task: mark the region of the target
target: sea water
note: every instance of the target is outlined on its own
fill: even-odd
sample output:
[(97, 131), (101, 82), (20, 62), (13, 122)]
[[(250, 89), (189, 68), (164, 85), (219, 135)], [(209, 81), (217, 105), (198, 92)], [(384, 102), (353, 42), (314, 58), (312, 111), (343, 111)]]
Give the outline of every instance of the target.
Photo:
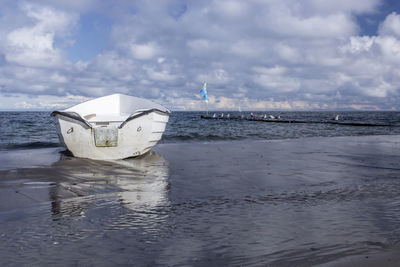
[[(259, 140), (286, 139), (307, 137), (330, 136), (390, 135), (400, 133), (400, 112), (298, 112), (215, 112), (209, 111), (210, 117), (215, 113), (218, 117), (222, 114), (230, 114), (230, 118), (236, 118), (242, 115), (246, 118), (252, 113), (256, 117), (265, 115), (280, 116), (280, 120), (289, 120), (306, 122), (308, 123), (280, 123), (240, 120), (207, 120), (201, 119), (201, 115), (206, 115), (206, 112), (172, 112), (162, 139), (160, 143), (211, 141), (236, 140)], [(54, 122), (49, 112), (0, 112), (0, 149), (39, 148), (60, 146)], [(368, 126), (363, 126), (331, 124), (336, 115), (339, 115), (339, 122), (348, 123), (371, 124)]]

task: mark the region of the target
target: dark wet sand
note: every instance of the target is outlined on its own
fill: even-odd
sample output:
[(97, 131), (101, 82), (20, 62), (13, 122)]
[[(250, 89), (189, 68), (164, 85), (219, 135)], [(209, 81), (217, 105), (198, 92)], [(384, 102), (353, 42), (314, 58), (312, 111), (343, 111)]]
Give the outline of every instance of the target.
[[(62, 256), (67, 264), (102, 265), (140, 263), (137, 265), (237, 265), (308, 266), (312, 265), (331, 266), (400, 266), (400, 213), (399, 206), (400, 154), (400, 136), (366, 136), (358, 137), (314, 138), (293, 140), (160, 144), (150, 153), (140, 158), (121, 161), (96, 161), (70, 157), (57, 148), (0, 152), (0, 252), (0, 263), (8, 265), (27, 265), (31, 262), (41, 265), (61, 265), (51, 245), (64, 244), (64, 249), (71, 254)], [(66, 217), (79, 221), (76, 231), (84, 227), (90, 228), (95, 220), (99, 229), (107, 231), (111, 228), (118, 233), (132, 234), (144, 224), (151, 228), (150, 241), (168, 245), (143, 247), (139, 242), (136, 248), (126, 244), (114, 252), (92, 249), (99, 242), (120, 244), (120, 240), (107, 241), (102, 237), (88, 234), (82, 245), (88, 252), (82, 251), (75, 232), (69, 233), (72, 238), (56, 235), (62, 230), (43, 232), (39, 240), (50, 240), (50, 245), (38, 243), (39, 249), (32, 245), (34, 241), (14, 234), (16, 227), (40, 231), (31, 224), (47, 223), (46, 227), (54, 227), (54, 223), (72, 224)], [(153, 218), (135, 217), (135, 225), (126, 225), (128, 219), (116, 222), (110, 214), (98, 212), (99, 206), (117, 214), (132, 215), (151, 213)], [(155, 259), (139, 258), (132, 262), (132, 253), (139, 251)], [(225, 227), (218, 230), (205, 227), (207, 216), (218, 229), (219, 223)], [(96, 253), (111, 254), (106, 258), (96, 262)], [(381, 204), (388, 210), (382, 215), (376, 206), (367, 206)], [(208, 256), (198, 253), (206, 247), (213, 249)], [(224, 240), (220, 246), (211, 246), (219, 240)], [(180, 227), (179, 218), (188, 222)], [(43, 215), (50, 216), (51, 220), (42, 220)], [(26, 246), (12, 244), (26, 241)], [(253, 226), (257, 231), (246, 233)], [(197, 224), (196, 221), (205, 220), (204, 224)], [(273, 221), (273, 225), (268, 226), (266, 221)], [(325, 213), (331, 206), (334, 211)], [(218, 239), (218, 231), (224, 234)]]

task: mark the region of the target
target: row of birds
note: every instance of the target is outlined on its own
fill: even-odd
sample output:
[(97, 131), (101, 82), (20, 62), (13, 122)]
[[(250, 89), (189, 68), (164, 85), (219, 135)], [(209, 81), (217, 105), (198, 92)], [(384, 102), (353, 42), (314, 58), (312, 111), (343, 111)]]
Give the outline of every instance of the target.
[[(276, 116), (272, 115), (267, 115), (268, 114), (258, 115), (258, 117), (252, 113), (250, 113), (250, 119), (279, 119), (282, 117), (279, 115)], [(223, 118), (230, 119), (230, 115), (229, 113), (225, 115), (222, 113), (217, 117), (216, 113), (214, 113), (212, 117), (215, 118)], [(333, 120), (338, 121), (339, 119), (339, 115), (336, 115), (333, 119)], [(240, 118), (243, 119), (244, 119), (244, 115), (241, 115)]]
[[(258, 118), (261, 119), (279, 119), (281, 118), (280, 115), (276, 116), (270, 115), (267, 116), (266, 114), (257, 116), (252, 113), (251, 113), (249, 118), (254, 119)], [(225, 115), (222, 113), (217, 117), (216, 113), (214, 113), (212, 117), (215, 118), (225, 118), (229, 119), (230, 118), (230, 114), (229, 113)], [(241, 115), (240, 118), (244, 119), (244, 115)]]

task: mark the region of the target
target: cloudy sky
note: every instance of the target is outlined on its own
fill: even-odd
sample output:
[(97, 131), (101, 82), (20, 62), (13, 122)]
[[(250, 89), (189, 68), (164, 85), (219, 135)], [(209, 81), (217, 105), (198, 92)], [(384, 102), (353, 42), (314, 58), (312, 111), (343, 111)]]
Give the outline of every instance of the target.
[(136, 0), (59, 0), (38, 0), (32, 1), (0, 0), (0, 110), (50, 110), (63, 108), (91, 98), (119, 92), (153, 100), (175, 110), (200, 110), (205, 108), (199, 94), (203, 81), (207, 82), (211, 110), (257, 110), (400, 110), (400, 2), (393, 0), (243, 0)]

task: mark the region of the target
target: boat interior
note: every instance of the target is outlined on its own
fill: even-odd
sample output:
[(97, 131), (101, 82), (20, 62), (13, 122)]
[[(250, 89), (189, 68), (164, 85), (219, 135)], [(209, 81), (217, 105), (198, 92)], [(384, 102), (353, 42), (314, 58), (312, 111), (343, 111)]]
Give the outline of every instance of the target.
[(123, 122), (133, 115), (145, 111), (153, 109), (157, 109), (163, 112), (169, 112), (169, 110), (162, 106), (149, 100), (120, 94), (115, 94), (98, 98), (81, 103), (65, 110), (67, 112), (74, 112), (80, 115), (82, 118), (90, 123), (94, 123), (99, 126), (105, 126), (112, 122)]

